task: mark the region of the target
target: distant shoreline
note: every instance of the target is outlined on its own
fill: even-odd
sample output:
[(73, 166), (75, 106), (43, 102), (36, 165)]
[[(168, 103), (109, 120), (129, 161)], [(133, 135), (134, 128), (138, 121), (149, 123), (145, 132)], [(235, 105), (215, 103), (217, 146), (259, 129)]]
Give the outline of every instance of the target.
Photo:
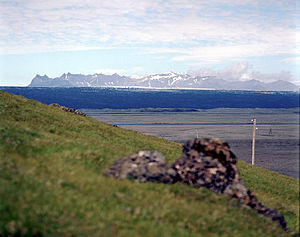
[[(279, 173), (299, 179), (299, 108), (279, 109), (254, 109), (218, 108), (216, 109), (200, 110), (192, 112), (154, 112), (145, 112), (141, 109), (129, 110), (102, 110), (82, 109), (86, 114), (96, 119), (110, 124), (117, 125), (122, 128), (133, 130), (150, 135), (163, 138), (180, 143), (184, 143), (189, 140), (199, 136), (199, 138), (208, 137), (217, 137), (229, 143), (234, 152), (240, 160), (251, 163), (252, 126), (251, 118), (257, 118), (256, 146), (256, 158), (255, 165)], [(272, 133), (270, 136), (270, 128)]]
[(0, 91), (2, 87), (3, 88), (29, 88), (36, 89), (49, 88), (49, 89), (53, 88), (72, 89), (76, 88), (107, 89), (133, 89), (149, 91), (166, 91), (187, 90), (191, 90), (210, 91), (231, 92), (255, 92), (271, 94), (276, 93), (295, 93), (300, 94), (300, 88), (297, 90), (260, 90), (238, 89), (227, 89), (205, 88), (200, 88), (194, 87), (196, 88), (184, 87), (157, 87), (135, 86), (90, 86), (86, 87), (74, 86), (30, 86), (26, 85), (22, 86), (1, 86), (0, 84)]
[(37, 87), (0, 87), (0, 89), (18, 95), (22, 95), (29, 99), (34, 99), (42, 103), (47, 104), (57, 103), (70, 108), (83, 109), (136, 109), (149, 108), (156, 109), (160, 108), (175, 109), (198, 109), (229, 108), (299, 108), (299, 92), (273, 92), (245, 91), (203, 90), (155, 90), (133, 89), (99, 88), (91, 88), (87, 87), (83, 88), (77, 87), (71, 88)]

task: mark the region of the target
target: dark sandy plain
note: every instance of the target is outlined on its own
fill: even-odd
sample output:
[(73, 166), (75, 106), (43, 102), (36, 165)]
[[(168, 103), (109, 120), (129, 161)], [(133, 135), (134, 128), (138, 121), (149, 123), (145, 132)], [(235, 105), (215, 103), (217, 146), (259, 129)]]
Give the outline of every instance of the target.
[(98, 110), (82, 109), (86, 114), (98, 120), (124, 128), (138, 131), (142, 133), (164, 138), (178, 142), (183, 143), (190, 139), (197, 137), (217, 137), (227, 142), (239, 159), (251, 164), (252, 136), (253, 125), (251, 119), (256, 118), (257, 122), (255, 156), (255, 165), (261, 167), (295, 178), (299, 178), (299, 108), (287, 109), (246, 109), (224, 108), (216, 109), (199, 109), (192, 111), (185, 109), (180, 110), (164, 109), (146, 109), (116, 110), (104, 109)]

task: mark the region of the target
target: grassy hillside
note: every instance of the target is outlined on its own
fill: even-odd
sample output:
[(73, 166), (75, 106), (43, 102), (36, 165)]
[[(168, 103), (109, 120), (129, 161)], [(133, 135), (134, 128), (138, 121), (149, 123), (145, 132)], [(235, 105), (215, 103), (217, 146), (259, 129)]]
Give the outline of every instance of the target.
[[(28, 100), (21, 96), (15, 96), (0, 90), (0, 236), (14, 235), (35, 236), (277, 236), (284, 235), (283, 231), (273, 222), (250, 209), (240, 206), (237, 200), (231, 199), (224, 195), (218, 195), (205, 189), (197, 189), (179, 184), (169, 185), (150, 183), (140, 183), (130, 180), (116, 180), (102, 176), (106, 169), (118, 158), (143, 149), (154, 149), (163, 153), (170, 162), (181, 155), (181, 144), (123, 129), (99, 122), (92, 118), (67, 113), (57, 108), (47, 106), (33, 100)], [(253, 167), (241, 161), (239, 165), (242, 176), (246, 183), (266, 206), (275, 208), (284, 215), (292, 232), (299, 232), (299, 180), (287, 177), (264, 169)]]

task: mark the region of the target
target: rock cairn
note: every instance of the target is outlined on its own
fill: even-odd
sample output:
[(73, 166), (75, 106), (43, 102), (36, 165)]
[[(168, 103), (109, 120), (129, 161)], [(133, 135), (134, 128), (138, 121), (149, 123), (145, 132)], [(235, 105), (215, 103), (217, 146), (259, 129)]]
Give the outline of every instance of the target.
[(87, 115), (79, 110), (73, 108), (69, 108), (64, 106), (62, 106), (56, 103), (52, 103), (54, 104), (50, 104), (49, 106), (57, 107), (67, 112), (83, 116), (87, 116)]
[(258, 202), (256, 196), (245, 185), (240, 176), (237, 165), (237, 158), (231, 150), (228, 144), (218, 139), (211, 139), (206, 138), (202, 139), (196, 139), (188, 141), (183, 147), (183, 152), (180, 158), (177, 159), (172, 166), (169, 166), (162, 154), (156, 151), (141, 151), (124, 158), (119, 158), (104, 175), (120, 179), (130, 178), (138, 180), (142, 182), (150, 181), (168, 183), (180, 183), (190, 185), (196, 188), (207, 188), (217, 193), (226, 194), (231, 197), (239, 199), (241, 203), (248, 206), (263, 215), (270, 218), (277, 223), (286, 231), (288, 230), (286, 222), (283, 216), (273, 209), (265, 207), (262, 203)]
[(258, 201), (255, 195), (246, 186), (240, 176), (237, 165), (237, 158), (231, 150), (228, 144), (218, 139), (208, 139), (206, 138), (202, 139), (196, 139), (188, 141), (183, 147), (183, 153), (181, 157), (175, 161), (172, 167), (176, 172), (176, 176), (173, 181), (191, 185), (197, 188), (204, 187), (218, 193), (224, 193), (234, 198), (238, 198), (242, 203), (257, 211), (259, 213), (270, 218), (279, 224), (283, 229), (287, 231), (287, 225), (283, 215), (279, 214), (276, 210), (266, 207)]
[(126, 178), (136, 179), (142, 182), (150, 181), (166, 183), (173, 183), (173, 179), (176, 174), (175, 170), (170, 167), (167, 162), (164, 156), (160, 152), (156, 151), (140, 151), (137, 153), (132, 154), (125, 158), (119, 158), (110, 168), (104, 175), (112, 177), (119, 179), (128, 179)]

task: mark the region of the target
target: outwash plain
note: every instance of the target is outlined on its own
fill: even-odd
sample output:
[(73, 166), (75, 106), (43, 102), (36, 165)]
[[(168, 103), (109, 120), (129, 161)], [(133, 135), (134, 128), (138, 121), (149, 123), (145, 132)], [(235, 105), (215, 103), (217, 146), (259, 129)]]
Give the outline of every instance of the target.
[(217, 137), (226, 141), (241, 160), (251, 163), (252, 141), (252, 136), (253, 126), (251, 119), (256, 118), (257, 122), (255, 156), (255, 165), (264, 168), (299, 179), (299, 108), (283, 109), (248, 109), (226, 108), (219, 108), (217, 109), (195, 109), (149, 109), (113, 110), (106, 109), (98, 110), (93, 110), (83, 109), (84, 112), (98, 120), (119, 126), (123, 128), (137, 131), (146, 134), (160, 137), (177, 142), (183, 143), (190, 139), (197, 137)]

